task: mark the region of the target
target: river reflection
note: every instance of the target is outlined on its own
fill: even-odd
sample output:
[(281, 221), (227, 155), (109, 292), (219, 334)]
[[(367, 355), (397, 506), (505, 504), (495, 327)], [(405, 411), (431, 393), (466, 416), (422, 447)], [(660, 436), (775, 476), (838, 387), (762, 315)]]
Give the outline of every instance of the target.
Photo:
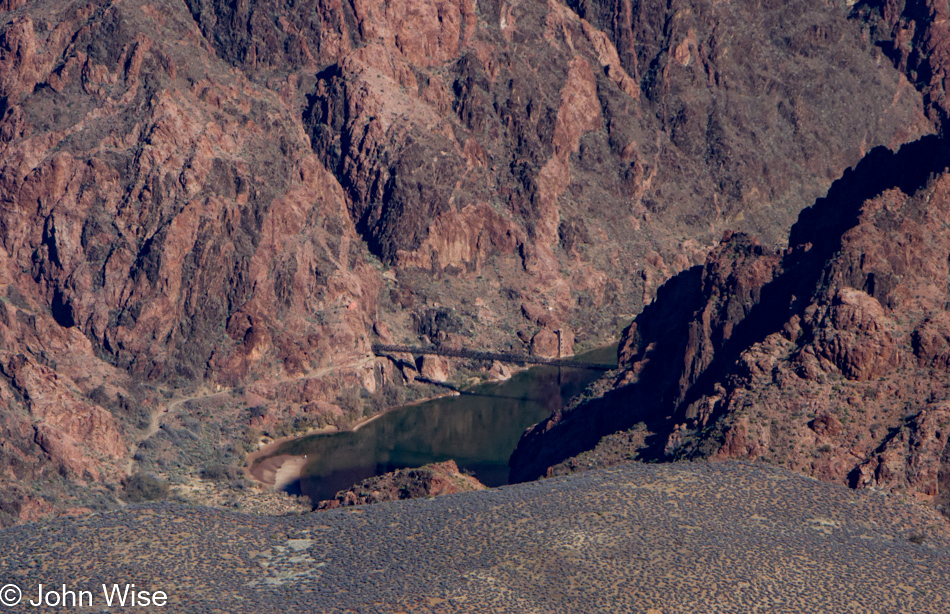
[[(307, 455), (307, 462), (299, 481), (289, 486), (291, 492), (308, 496), (315, 502), (333, 497), (337, 491), (347, 488), (364, 479), (398, 469), (454, 459), (459, 467), (473, 472), (480, 481), (489, 486), (506, 485), (508, 478), (508, 460), (526, 427), (543, 420), (605, 372), (591, 369), (541, 366), (519, 373), (506, 382), (478, 386), (456, 397), (450, 397), (396, 409), (353, 431), (310, 436), (287, 442), (273, 454)], [(578, 361), (612, 364), (616, 362), (616, 345), (577, 356)]]

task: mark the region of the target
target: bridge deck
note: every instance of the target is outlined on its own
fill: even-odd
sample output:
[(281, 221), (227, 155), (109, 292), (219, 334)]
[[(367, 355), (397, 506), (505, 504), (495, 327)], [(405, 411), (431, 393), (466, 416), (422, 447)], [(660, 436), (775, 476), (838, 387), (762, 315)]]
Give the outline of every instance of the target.
[(407, 353), (415, 355), (423, 354), (505, 362), (519, 364), (533, 364), (603, 370), (614, 370), (618, 365), (598, 363), (592, 363), (574, 360), (570, 358), (549, 359), (524, 355), (504, 353), (482, 352), (464, 349), (456, 349), (431, 346), (423, 347), (373, 344), (372, 349), (376, 355), (383, 355), (387, 353)]

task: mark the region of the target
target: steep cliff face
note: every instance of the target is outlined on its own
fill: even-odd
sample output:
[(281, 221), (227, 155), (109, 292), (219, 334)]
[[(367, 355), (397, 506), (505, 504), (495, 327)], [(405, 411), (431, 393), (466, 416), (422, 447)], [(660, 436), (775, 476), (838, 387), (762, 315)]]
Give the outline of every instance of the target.
[[(753, 230), (768, 242), (780, 239), (799, 211), (829, 188), (829, 181), (879, 143), (894, 147), (929, 130), (912, 86), (873, 59), (877, 52), (837, 7), (773, 6), (746, 3), (712, 4), (701, 2), (631, 4), (604, 1), (595, 6), (521, 2), (439, 8), (453, 17), (438, 21), (421, 12), (415, 25), (432, 49), (421, 55), (399, 26), (355, 29), (362, 44), (319, 73), (304, 116), (316, 152), (348, 192), (353, 219), (372, 252), (402, 272), (419, 298), (450, 304), (471, 317), (477, 310), (463, 302), (478, 275), (515, 292), (486, 306), (501, 322), (528, 328), (538, 323), (518, 319), (521, 304), (548, 307), (556, 317), (590, 333), (606, 333), (603, 314), (637, 310), (652, 298), (659, 281), (701, 259), (702, 250), (727, 227)], [(440, 277), (435, 285), (411, 272), (420, 268)], [(354, 3), (354, 19), (361, 25), (364, 12)]]
[[(798, 211), (825, 191), (833, 179), (875, 145), (897, 146), (930, 130), (916, 91), (874, 56), (879, 53), (839, 6), (683, 3), (545, 2), (398, 1), (390, 3), (309, 1), (289, 5), (265, 0), (226, 5), (208, 0), (188, 0), (188, 8), (216, 55), (298, 104), (314, 150), (345, 189), (350, 216), (370, 250), (395, 270), (382, 314), (397, 332), (410, 328), (405, 311), (426, 303), (457, 310), (479, 345), (519, 345), (513, 334), (520, 328), (530, 338), (540, 323), (522, 312), (550, 310), (550, 324), (567, 323), (601, 339), (610, 333), (617, 311), (638, 311), (663, 279), (697, 261), (725, 227), (752, 230), (766, 241), (781, 240)], [(473, 288), (482, 295), (483, 306), (470, 301)]]
[(22, 81), (3, 93), (9, 107), (3, 121), (4, 142), (3, 241), (10, 281), (40, 299), (60, 326), (79, 330), (118, 367), (149, 380), (242, 379), (249, 371), (272, 372), (259, 364), (265, 354), (278, 359), (289, 373), (311, 367), (324, 352), (306, 341), (308, 334), (330, 338), (333, 329), (350, 336), (347, 350), (359, 355), (366, 322), (341, 313), (324, 328), (305, 322), (332, 303), (357, 303), (354, 316), (373, 312), (378, 279), (353, 244), (342, 192), (311, 153), (293, 118), (272, 92), (254, 86), (213, 58), (188, 55), (204, 43), (185, 12), (145, 4), (68, 10), (52, 30), (38, 6), (21, 20), (20, 62), (10, 68)]
[(610, 36), (623, 68), (640, 83), (644, 106), (652, 111), (676, 148), (703, 162), (700, 171), (715, 201), (715, 212), (731, 221), (727, 228), (750, 231), (768, 244), (785, 241), (784, 229), (793, 223), (800, 209), (826, 192), (832, 181), (878, 143), (893, 148), (906, 141), (914, 130), (897, 129), (893, 139), (871, 143), (878, 128), (876, 105), (914, 95), (902, 80), (889, 101), (873, 102), (851, 94), (878, 79), (861, 68), (873, 44), (857, 34), (856, 24), (836, 19), (846, 6), (833, 2), (744, 2), (710, 3), (676, 0), (568, 0), (577, 13)]
[[(0, 454), (3, 484), (53, 476), (80, 501), (104, 482), (114, 484), (150, 453), (141, 442), (170, 439), (161, 410), (175, 407), (169, 422), (186, 434), (194, 407), (181, 400), (222, 389), (213, 414), (237, 431), (258, 421), (330, 420), (365, 411), (363, 397), (382, 394), (393, 379), (392, 365), (368, 354), (372, 331), (389, 330), (394, 341), (423, 340), (520, 351), (543, 330), (575, 331), (580, 345), (606, 339), (653, 297), (660, 282), (697, 262), (724, 228), (754, 229), (767, 239), (779, 237), (794, 215), (875, 144), (895, 146), (933, 130), (919, 95), (836, 6), (770, 7), (750, 2), (661, 4), (527, 2), (308, 0), (184, 0), (77, 1), (1, 0), (0, 53)], [(49, 503), (19, 491), (3, 508), (20, 517), (51, 511)]]
[(947, 98), (947, 69), (950, 64), (950, 8), (945, 3), (931, 0), (865, 0), (855, 4), (852, 10), (852, 17), (868, 26), (868, 40), (877, 45), (922, 93), (928, 116), (936, 121), (945, 122), (950, 118), (950, 102)]
[[(179, 387), (204, 382), (229, 386), (254, 380), (281, 381), (365, 357), (380, 281), (379, 273), (368, 265), (349, 219), (344, 192), (311, 151), (298, 119), (275, 93), (254, 84), (210, 54), (189, 13), (174, 3), (72, 4), (33, 2), (5, 16), (0, 142), (0, 279), (3, 311), (0, 356), (8, 464), (51, 465), (46, 469), (16, 470), (6, 476), (25, 482), (50, 470), (77, 479), (121, 478), (138, 436), (150, 426), (150, 413), (162, 409), (153, 386)], [(145, 415), (127, 419), (119, 408), (128, 405)], [(149, 384), (154, 392), (143, 391), (135, 382)]]
[[(947, 464), (947, 346), (946, 307), (950, 302), (950, 235), (944, 222), (950, 210), (950, 151), (945, 143), (932, 136), (902, 148), (897, 154), (877, 149), (833, 186), (828, 196), (804, 212), (792, 230), (787, 251), (766, 250), (744, 235), (728, 236), (703, 265), (678, 276), (660, 290), (659, 298), (625, 330), (619, 353), (621, 371), (610, 393), (539, 425), (526, 435), (512, 460), (513, 477), (520, 479), (582, 467), (584, 463), (565, 458), (583, 452), (581, 460), (630, 457), (651, 460), (703, 457), (765, 459), (817, 477), (856, 486), (907, 492), (945, 507), (950, 468)], [(632, 428), (630, 437), (610, 434)]]

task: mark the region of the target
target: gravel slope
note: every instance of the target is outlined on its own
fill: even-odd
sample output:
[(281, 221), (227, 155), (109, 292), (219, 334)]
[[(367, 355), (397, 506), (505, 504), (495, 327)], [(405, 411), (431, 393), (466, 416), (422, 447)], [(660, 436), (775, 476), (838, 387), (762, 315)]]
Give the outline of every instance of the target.
[[(13, 527), (0, 532), (0, 583), (15, 582), (33, 599), (38, 584), (92, 589), (102, 583), (133, 582), (138, 589), (166, 591), (170, 604), (154, 611), (199, 612), (558, 612), (943, 612), (950, 594), (950, 526), (944, 518), (921, 506), (870, 492), (856, 492), (772, 468), (745, 462), (657, 465), (636, 464), (492, 490), (280, 518), (257, 517), (202, 508), (142, 507), (48, 524)], [(103, 604), (101, 589), (94, 589), (94, 611)], [(7, 611), (45, 611), (21, 605)]]

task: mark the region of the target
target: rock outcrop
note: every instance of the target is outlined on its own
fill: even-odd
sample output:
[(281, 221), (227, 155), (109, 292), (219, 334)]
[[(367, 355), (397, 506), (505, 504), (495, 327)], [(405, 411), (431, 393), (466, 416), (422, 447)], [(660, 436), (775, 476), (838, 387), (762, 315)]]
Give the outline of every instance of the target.
[[(11, 510), (65, 511), (62, 494), (74, 486), (103, 506), (116, 503), (93, 487), (99, 480), (114, 484), (151, 453), (142, 443), (154, 436), (165, 457), (180, 449), (159, 423), (175, 398), (175, 428), (187, 438), (190, 407), (182, 401), (222, 390), (217, 414), (233, 425), (363, 414), (366, 395), (388, 398), (394, 367), (369, 353), (373, 328), (399, 341), (412, 339), (521, 351), (540, 330), (573, 331), (585, 345), (613, 336), (622, 313), (637, 313), (664, 280), (698, 262), (726, 227), (757, 231), (766, 241), (782, 236), (795, 215), (872, 146), (898, 146), (934, 130), (921, 97), (837, 6), (696, 0), (644, 3), (635, 14), (626, 0), (526, 2), (320, 0), (231, 2), (220, 0), (7, 0), (0, 2), (0, 392), (0, 485), (55, 481), (63, 488), (44, 502), (3, 505)], [(861, 362), (859, 335), (823, 360)], [(195, 473), (200, 459), (189, 452), (170, 465)], [(221, 435), (229, 450), (242, 434)], [(556, 351), (572, 349), (563, 335)]]
[[(914, 87), (875, 58), (879, 53), (837, 7), (766, 7), (751, 3), (646, 3), (633, 12), (628, 2), (518, 2), (481, 4), (476, 12), (467, 0), (439, 4), (439, 20), (423, 4), (404, 1), (391, 14), (376, 14), (354, 3), (352, 22), (339, 21), (353, 45), (334, 45), (340, 55), (321, 71), (308, 94), (304, 119), (314, 150), (347, 192), (355, 225), (371, 251), (396, 269), (399, 296), (409, 287), (417, 299), (455, 307), (483, 346), (518, 343), (474, 322), (480, 310), (466, 304), (473, 280), (481, 279), (492, 313), (509, 328), (523, 326), (519, 315), (541, 329), (567, 323), (587, 338), (613, 334), (610, 313), (640, 310), (664, 279), (700, 260), (724, 228), (753, 230), (768, 243), (781, 239), (800, 209), (825, 192), (830, 181), (876, 145), (898, 146), (931, 130)], [(514, 307), (527, 301), (548, 311), (551, 322), (545, 326)], [(415, 29), (411, 32), (393, 15), (415, 14)], [(861, 99), (862, 110), (840, 101)], [(827, 59), (827, 68), (817, 68), (815, 56)], [(202, 23), (224, 39), (210, 20)], [(839, 64), (859, 68), (839, 72)]]
[[(515, 480), (574, 469), (584, 464), (564, 459), (576, 455), (655, 460), (702, 457), (763, 459), (824, 479), (857, 486), (904, 492), (945, 507), (948, 501), (947, 391), (950, 387), (947, 365), (946, 307), (950, 302), (950, 235), (944, 222), (950, 212), (950, 147), (932, 136), (893, 153), (877, 149), (833, 186), (828, 196), (804, 212), (792, 230), (788, 250), (765, 249), (746, 235), (728, 235), (703, 266), (682, 273), (661, 288), (657, 299), (625, 330), (619, 352), (621, 372), (609, 394), (541, 423), (526, 434), (511, 462)], [(624, 438), (609, 434), (640, 424), (646, 436)]]
[(68, 3), (29, 1), (3, 17), (0, 58), (0, 336), (3, 462), (3, 480), (29, 482), (51, 472), (72, 481), (114, 481), (123, 477), (138, 439), (164, 404), (156, 387), (231, 386), (256, 380), (274, 383), (363, 358), (368, 350), (368, 330), (382, 280), (361, 254), (342, 190), (311, 150), (297, 118), (272, 90), (255, 84), (204, 50), (206, 43), (186, 10), (175, 3)]
[(320, 501), (315, 507), (320, 510), (357, 505), (361, 505), (415, 498), (484, 490), (486, 487), (471, 475), (461, 473), (453, 460), (435, 463), (418, 468), (398, 470), (365, 480), (345, 491), (338, 492), (334, 499)]
[(947, 70), (950, 66), (950, 8), (942, 2), (931, 0), (912, 1), (862, 0), (853, 5), (851, 17), (867, 26), (867, 39), (880, 48), (917, 88), (922, 93), (927, 114), (935, 121), (945, 123), (950, 117), (950, 101), (947, 97)]

